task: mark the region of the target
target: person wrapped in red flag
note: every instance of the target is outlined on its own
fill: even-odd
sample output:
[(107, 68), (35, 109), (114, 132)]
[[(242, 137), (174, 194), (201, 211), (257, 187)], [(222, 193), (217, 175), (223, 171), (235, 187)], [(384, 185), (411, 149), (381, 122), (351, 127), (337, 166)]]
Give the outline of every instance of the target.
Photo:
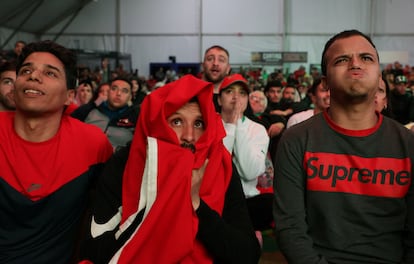
[(230, 155), (223, 145), (225, 133), (220, 117), (215, 111), (213, 103), (213, 86), (209, 83), (188, 75), (151, 93), (143, 102), (134, 137), (131, 145), (117, 152), (107, 164), (97, 186), (96, 195), (93, 201), (87, 234), (82, 243), (80, 254), (80, 260), (97, 263), (257, 263), (260, 256), (260, 247), (251, 225), (237, 171), (233, 168)]

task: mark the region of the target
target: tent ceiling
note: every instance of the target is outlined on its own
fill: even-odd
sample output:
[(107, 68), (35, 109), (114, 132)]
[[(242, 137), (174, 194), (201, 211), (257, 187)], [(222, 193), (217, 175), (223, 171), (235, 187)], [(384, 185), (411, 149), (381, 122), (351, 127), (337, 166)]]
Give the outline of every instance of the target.
[(85, 6), (93, 0), (63, 0), (65, 1), (57, 0), (2, 0), (0, 4), (0, 26), (14, 30), (41, 35), (49, 29), (64, 20), (71, 21), (79, 12)]

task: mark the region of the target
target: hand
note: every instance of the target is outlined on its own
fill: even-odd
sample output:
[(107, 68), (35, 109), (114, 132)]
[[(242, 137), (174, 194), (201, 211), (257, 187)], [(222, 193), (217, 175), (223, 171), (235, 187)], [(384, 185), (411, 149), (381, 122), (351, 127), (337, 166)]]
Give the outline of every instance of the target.
[(289, 108), (287, 109), (283, 111), (284, 110), (274, 110), (270, 111), (270, 114), (274, 115), (283, 116), (285, 117), (292, 114), (293, 113), (293, 109)]
[(199, 192), (204, 174), (208, 161), (208, 159), (206, 159), (206, 160), (202, 166), (198, 169), (193, 169), (192, 172), (191, 192), (191, 196), (193, 208), (195, 210), (197, 210), (200, 204), (200, 201)]
[(233, 107), (230, 123), (235, 124), (237, 124), (237, 122), (242, 116), (241, 110), (242, 108), (242, 104), (240, 100), (236, 100), (235, 104), (234, 105), (234, 109)]
[(103, 102), (107, 100), (107, 96), (103, 95), (104, 94), (99, 94), (96, 100), (95, 101), (95, 105), (98, 106)]
[(273, 137), (279, 135), (283, 130), (285, 126), (282, 122), (278, 122), (273, 124), (269, 127), (268, 132), (269, 137)]

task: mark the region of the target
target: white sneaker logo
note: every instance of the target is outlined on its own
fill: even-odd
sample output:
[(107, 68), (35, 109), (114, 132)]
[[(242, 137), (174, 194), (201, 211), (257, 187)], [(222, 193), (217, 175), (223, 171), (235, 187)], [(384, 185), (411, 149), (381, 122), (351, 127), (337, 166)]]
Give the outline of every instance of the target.
[(114, 230), (121, 220), (121, 215), (122, 207), (119, 207), (118, 212), (110, 219), (105, 223), (104, 224), (100, 224), (96, 223), (94, 216), (92, 216), (91, 227), (91, 234), (93, 238), (95, 238), (99, 236), (108, 231), (110, 231)]

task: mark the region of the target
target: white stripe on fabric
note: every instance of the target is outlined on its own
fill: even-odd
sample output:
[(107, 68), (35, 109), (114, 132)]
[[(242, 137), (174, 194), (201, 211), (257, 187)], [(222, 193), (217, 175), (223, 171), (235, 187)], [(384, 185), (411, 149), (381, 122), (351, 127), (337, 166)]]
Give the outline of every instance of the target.
[(138, 213), (144, 208), (146, 208), (141, 223), (137, 227), (134, 232), (131, 236), (122, 247), (118, 250), (109, 263), (111, 264), (118, 263), (119, 258), (124, 248), (131, 240), (135, 235), (139, 229), (142, 223), (145, 219), (147, 217), (148, 213), (153, 205), (157, 195), (158, 156), (157, 140), (152, 137), (148, 137), (147, 140), (148, 143), (147, 148), (147, 153), (146, 160), (142, 182), (141, 187), (141, 193), (139, 199), (139, 203), (138, 210), (133, 214), (120, 226), (119, 230), (116, 234), (117, 240), (121, 234), (130, 226)]

